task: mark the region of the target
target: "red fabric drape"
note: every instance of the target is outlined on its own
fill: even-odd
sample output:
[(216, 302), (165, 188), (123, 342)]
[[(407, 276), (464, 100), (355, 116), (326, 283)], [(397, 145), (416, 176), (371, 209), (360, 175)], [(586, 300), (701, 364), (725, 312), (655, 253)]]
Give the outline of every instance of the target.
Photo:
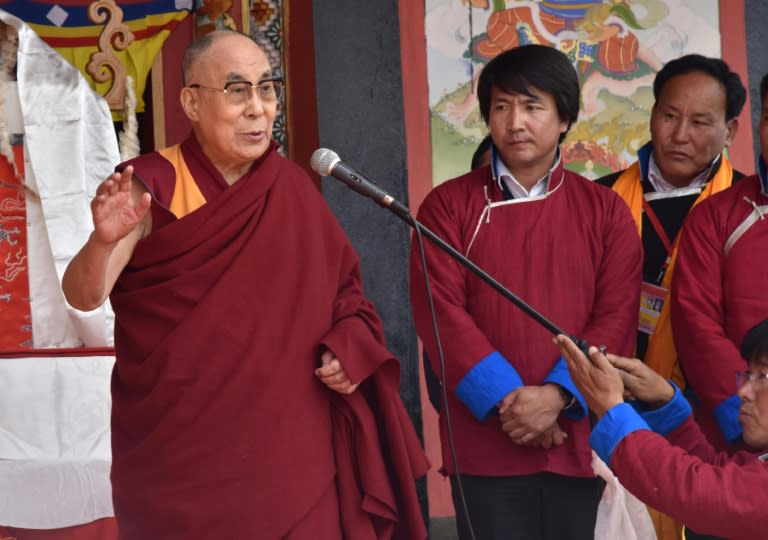
[(19, 170), (19, 178), (13, 168), (5, 156), (0, 156), (0, 317), (3, 321), (3, 330), (0, 334), (0, 351), (13, 350), (32, 346), (31, 315), (29, 300), (29, 280), (28, 276), (25, 191), (22, 182), (24, 175), (23, 144), (13, 146), (15, 161)]

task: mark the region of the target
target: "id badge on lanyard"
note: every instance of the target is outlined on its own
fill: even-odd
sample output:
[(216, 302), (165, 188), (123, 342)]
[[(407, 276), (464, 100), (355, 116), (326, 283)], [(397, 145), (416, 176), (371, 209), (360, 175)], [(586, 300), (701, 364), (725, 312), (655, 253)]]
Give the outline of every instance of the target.
[(650, 205), (643, 198), (643, 208), (646, 214), (667, 252), (667, 256), (657, 279), (657, 283), (643, 282), (641, 288), (639, 323), (638, 330), (649, 335), (653, 335), (669, 291), (661, 286), (672, 256), (673, 246)]
[(655, 284), (647, 282), (643, 282), (641, 288), (639, 323), (638, 330), (649, 335), (653, 335), (656, 327), (667, 296), (668, 290)]

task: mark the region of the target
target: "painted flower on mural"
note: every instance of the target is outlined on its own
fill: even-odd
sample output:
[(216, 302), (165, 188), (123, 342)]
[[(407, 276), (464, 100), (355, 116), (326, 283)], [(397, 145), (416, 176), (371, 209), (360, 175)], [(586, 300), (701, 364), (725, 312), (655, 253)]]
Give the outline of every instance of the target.
[(254, 0), (250, 10), (252, 19), (257, 26), (266, 26), (273, 22), (273, 21), (277, 16), (279, 12), (279, 7), (276, 1), (272, 0)]
[(270, 25), (264, 32), (267, 37), (276, 50), (278, 51), (282, 49), (282, 26), (280, 18), (276, 18), (273, 24)]

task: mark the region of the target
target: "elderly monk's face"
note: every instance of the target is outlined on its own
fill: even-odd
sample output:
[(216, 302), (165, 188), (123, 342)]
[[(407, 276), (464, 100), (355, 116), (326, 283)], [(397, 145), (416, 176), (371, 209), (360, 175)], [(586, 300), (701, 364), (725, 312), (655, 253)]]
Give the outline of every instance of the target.
[[(195, 126), (197, 136), (204, 152), (218, 169), (223, 172), (247, 168), (255, 160), (262, 156), (269, 147), (278, 106), (278, 101), (263, 102), (255, 91), (244, 103), (235, 103), (224, 93), (198, 88), (185, 90), (189, 97), (185, 110)], [(217, 38), (190, 68), (187, 82), (222, 90), (229, 81), (248, 81), (255, 85), (259, 82), (272, 76), (271, 67), (265, 54), (251, 39), (238, 34), (227, 34)]]

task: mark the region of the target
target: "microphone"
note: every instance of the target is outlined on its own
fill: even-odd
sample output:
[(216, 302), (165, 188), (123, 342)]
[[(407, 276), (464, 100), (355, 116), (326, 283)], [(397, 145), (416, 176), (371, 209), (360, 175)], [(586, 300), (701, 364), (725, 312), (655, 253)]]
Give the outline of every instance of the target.
[(310, 161), (310, 165), (313, 170), (322, 176), (331, 176), (344, 183), (351, 189), (362, 195), (372, 199), (381, 206), (404, 218), (410, 216), (410, 210), (392, 196), (383, 190), (373, 181), (367, 178), (361, 173), (342, 161), (337, 153), (327, 148), (319, 148), (313, 154)]

